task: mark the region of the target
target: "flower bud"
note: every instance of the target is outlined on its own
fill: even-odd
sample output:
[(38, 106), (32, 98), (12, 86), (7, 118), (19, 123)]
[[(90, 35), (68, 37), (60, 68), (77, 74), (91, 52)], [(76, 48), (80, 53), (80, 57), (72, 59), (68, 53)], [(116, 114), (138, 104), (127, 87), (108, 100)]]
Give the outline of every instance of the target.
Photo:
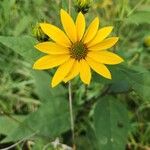
[(146, 47), (150, 47), (150, 35), (149, 35), (145, 37), (144, 40), (144, 44)]
[(38, 41), (43, 42), (50, 40), (49, 39), (49, 37), (45, 34), (44, 33), (41, 28), (39, 24), (39, 23), (34, 27), (32, 33), (33, 31), (33, 35), (36, 39), (37, 38)]
[(77, 12), (82, 12), (83, 14), (87, 13), (90, 7), (93, 0), (76, 0), (75, 5), (75, 9), (76, 7)]

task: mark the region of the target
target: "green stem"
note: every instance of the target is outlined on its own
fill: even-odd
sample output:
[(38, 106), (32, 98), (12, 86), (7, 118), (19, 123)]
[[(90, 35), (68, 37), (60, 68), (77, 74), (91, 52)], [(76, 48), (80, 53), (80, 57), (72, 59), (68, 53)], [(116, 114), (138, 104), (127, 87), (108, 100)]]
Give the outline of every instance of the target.
[(71, 82), (69, 81), (68, 89), (69, 93), (69, 105), (70, 115), (71, 127), (72, 135), (73, 147), (76, 147), (74, 146), (75, 144), (75, 140), (74, 127), (74, 123), (73, 112), (72, 99), (72, 95)]
[(129, 17), (141, 4), (146, 0), (141, 0), (140, 2), (139, 0), (139, 4), (138, 2), (135, 7), (128, 13), (127, 17)]

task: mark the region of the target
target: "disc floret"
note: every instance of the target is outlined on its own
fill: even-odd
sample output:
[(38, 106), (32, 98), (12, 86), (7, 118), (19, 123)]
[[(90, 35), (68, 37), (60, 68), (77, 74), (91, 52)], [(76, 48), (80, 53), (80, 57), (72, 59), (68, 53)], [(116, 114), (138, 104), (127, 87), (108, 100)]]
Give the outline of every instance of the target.
[(81, 41), (79, 42), (77, 42), (72, 45), (70, 49), (70, 53), (71, 57), (79, 61), (79, 60), (84, 59), (85, 59), (85, 58), (87, 55), (87, 50), (88, 52), (86, 45)]

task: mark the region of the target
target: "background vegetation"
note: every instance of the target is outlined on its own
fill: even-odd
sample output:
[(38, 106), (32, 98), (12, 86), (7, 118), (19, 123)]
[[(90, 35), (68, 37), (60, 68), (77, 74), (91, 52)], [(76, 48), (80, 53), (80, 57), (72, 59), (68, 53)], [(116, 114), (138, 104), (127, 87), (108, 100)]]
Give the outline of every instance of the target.
[[(121, 55), (126, 60), (126, 64), (110, 67), (113, 76), (113, 80), (109, 81), (100, 77), (93, 73), (93, 82), (88, 86), (83, 85), (78, 78), (72, 81), (75, 121), (75, 133), (77, 150), (122, 150), (126, 148), (128, 150), (150, 150), (150, 67), (150, 0), (136, 0), (132, 1), (126, 0), (95, 0), (91, 7), (89, 12), (86, 16), (87, 22), (91, 21), (94, 16), (98, 15), (101, 21), (101, 27), (107, 25), (113, 25), (114, 29), (113, 34), (119, 36), (120, 40), (117, 46), (112, 50)], [(33, 61), (37, 59), (40, 54), (34, 49), (33, 45), (37, 42), (35, 37), (35, 27), (37, 23), (45, 21), (60, 26), (59, 12), (60, 8), (67, 9), (67, 0), (0, 0), (0, 149), (7, 147), (13, 144), (17, 141), (21, 142), (12, 149), (25, 150), (31, 149), (35, 150), (54, 149), (51, 142), (55, 141), (58, 136), (60, 143), (70, 146), (72, 145), (69, 116), (67, 85), (63, 84), (53, 89), (48, 85), (53, 74), (53, 69), (51, 72), (37, 71), (32, 70)], [(72, 8), (73, 16), (76, 16), (75, 9)]]

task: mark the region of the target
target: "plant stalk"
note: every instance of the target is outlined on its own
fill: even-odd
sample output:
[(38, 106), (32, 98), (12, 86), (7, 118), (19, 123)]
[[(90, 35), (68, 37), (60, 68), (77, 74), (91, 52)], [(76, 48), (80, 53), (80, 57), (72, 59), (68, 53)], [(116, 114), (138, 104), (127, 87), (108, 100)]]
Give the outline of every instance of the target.
[(69, 93), (69, 104), (70, 116), (71, 126), (72, 136), (73, 146), (73, 150), (75, 150), (75, 139), (74, 126), (74, 121), (73, 112), (72, 99), (72, 95), (71, 82), (69, 81), (68, 89)]

